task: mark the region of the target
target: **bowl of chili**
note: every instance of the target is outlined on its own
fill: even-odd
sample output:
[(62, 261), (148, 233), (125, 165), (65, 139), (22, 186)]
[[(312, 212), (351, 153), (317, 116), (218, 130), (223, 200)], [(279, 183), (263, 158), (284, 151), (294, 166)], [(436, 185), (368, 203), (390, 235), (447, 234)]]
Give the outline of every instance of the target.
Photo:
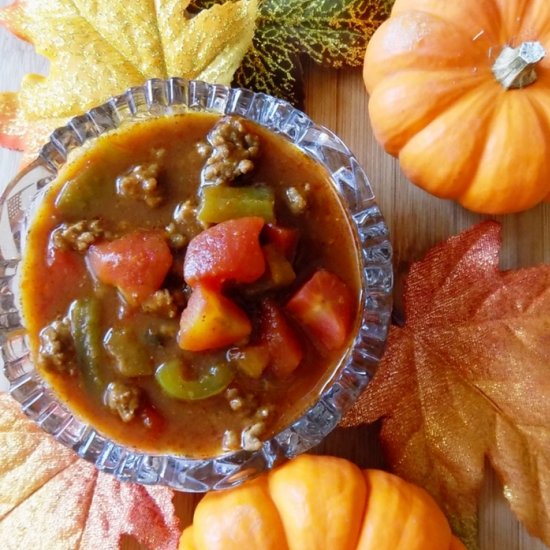
[(383, 351), (391, 309), (392, 269), (388, 232), (363, 169), (339, 138), (284, 101), (254, 92), (174, 78), (151, 81), (112, 99), (55, 131), (36, 160), (11, 182), (1, 198), (3, 228), (1, 251), (3, 301), (2, 353), (11, 393), (28, 416), (83, 458), (120, 479), (196, 492), (230, 487), (318, 444), (336, 425), (367, 384)]

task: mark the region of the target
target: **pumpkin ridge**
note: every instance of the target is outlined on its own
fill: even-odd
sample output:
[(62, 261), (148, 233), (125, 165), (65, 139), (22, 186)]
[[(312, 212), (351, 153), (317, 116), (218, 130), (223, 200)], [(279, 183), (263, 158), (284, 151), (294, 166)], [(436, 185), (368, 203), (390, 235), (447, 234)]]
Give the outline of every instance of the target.
[[(542, 129), (536, 125), (539, 117), (536, 109), (532, 107), (528, 94), (521, 90), (508, 91), (502, 90), (499, 95), (500, 101), (495, 102), (492, 119), (487, 125), (487, 138), (482, 149), (477, 169), (467, 188), (463, 189), (458, 199), (461, 204), (472, 211), (483, 211), (490, 214), (508, 213), (527, 209), (542, 201), (546, 195), (549, 183), (546, 175), (550, 169), (549, 146)], [(509, 138), (512, 134), (516, 140), (528, 140), (529, 145), (521, 148), (511, 148), (508, 154), (503, 157), (501, 153), (509, 146)], [(498, 194), (494, 194), (495, 184), (498, 185)]]
[[(545, 135), (550, 135), (550, 106), (548, 106), (546, 101), (540, 97), (540, 91), (535, 88), (532, 88), (527, 95), (533, 108), (538, 113), (539, 121), (544, 130)], [(550, 181), (548, 187), (548, 194), (541, 200), (544, 202), (550, 202)]]
[(550, 135), (550, 107), (546, 99), (541, 98), (538, 90), (531, 89), (528, 94), (525, 94), (526, 99), (528, 100), (531, 106), (538, 116), (539, 121), (540, 125), (544, 127), (543, 131), (546, 135)]
[[(545, 111), (547, 105), (547, 101), (542, 101), (538, 94), (534, 90), (530, 90), (530, 92), (527, 96), (533, 108), (538, 115), (539, 121), (544, 130), (544, 135), (550, 135), (550, 107)], [(548, 183), (548, 193), (540, 200), (543, 202), (550, 202), (550, 180)]]
[(446, 14), (442, 14), (416, 9), (406, 12), (409, 16), (414, 13), (422, 14), (424, 17), (428, 17), (433, 20), (437, 20), (451, 28), (456, 32), (462, 34), (465, 40), (470, 39), (476, 41), (483, 36), (486, 40), (487, 38), (485, 35), (490, 33), (484, 30), (482, 34), (480, 30), (477, 35), (471, 36), (471, 32), (463, 26), (461, 25), (459, 20), (450, 20)]
[[(472, 76), (465, 68), (459, 76), (453, 75), (453, 81), (449, 79), (451, 71), (439, 71), (439, 76), (431, 79), (432, 83), (430, 101), (427, 101), (423, 83), (425, 70), (407, 69), (388, 77), (372, 91), (369, 102), (369, 111), (376, 139), (384, 145), (384, 149), (391, 155), (397, 156), (400, 150), (417, 134), (423, 130), (444, 112), (451, 108), (466, 95), (479, 86), (483, 79), (482, 75)], [(391, 97), (396, 90), (401, 91), (403, 103)], [(379, 118), (378, 113), (384, 114), (391, 111), (395, 112), (392, 117), (383, 116)], [(414, 85), (419, 82), (417, 89), (413, 97)], [(412, 100), (417, 96), (417, 101)], [(404, 106), (405, 101), (409, 104)], [(400, 119), (402, 123), (397, 124)]]
[(412, 69), (429, 71), (434, 70), (471, 70), (474, 75), (477, 67), (490, 69), (487, 59), (487, 51), (478, 43), (473, 43), (467, 34), (451, 25), (443, 19), (433, 17), (429, 12), (413, 11), (390, 18), (379, 27), (368, 44), (365, 56), (363, 75), (367, 90), (369, 93), (386, 78), (408, 69)]
[(521, 21), (522, 29), (527, 29), (528, 33), (526, 37), (523, 32), (521, 36), (524, 39), (533, 39), (534, 35), (543, 44), (547, 44), (546, 48), (549, 52), (550, 44), (550, 6), (546, 0), (531, 0), (527, 5)]
[(501, 25), (501, 44), (504, 45), (510, 42), (508, 37), (520, 36), (526, 17), (529, 12), (529, 4), (533, 2), (533, 0), (514, 0), (513, 5), (510, 1), (501, 2), (495, 1), (496, 7), (500, 15)]
[[(366, 512), (366, 518), (358, 545), (358, 550), (376, 550), (380, 548), (396, 550), (424, 550), (428, 547), (432, 550), (448, 550), (451, 543), (451, 530), (445, 517), (431, 496), (425, 491), (416, 487), (404, 480), (378, 470), (364, 470), (364, 475), (369, 494)], [(388, 518), (392, 518), (393, 530), (387, 530)]]
[(197, 550), (249, 550), (288, 550), (288, 540), (277, 509), (270, 497), (265, 476), (260, 476), (228, 491), (210, 492), (199, 502), (195, 510), (192, 529), (190, 534)]
[[(361, 470), (354, 464), (337, 457), (317, 456), (305, 454), (293, 459), (283, 468), (271, 471), (268, 475), (268, 492), (279, 514), (287, 538), (289, 550), (315, 550), (319, 548), (333, 548), (341, 550), (355, 550), (363, 521), (366, 498), (366, 487)], [(337, 505), (330, 505), (337, 501)]]
[[(398, 157), (403, 171), (409, 180), (435, 196), (458, 200), (469, 186), (479, 167), (484, 149), (481, 145), (487, 137), (495, 111), (497, 85), (493, 82), (476, 87), (448, 109), (444, 111), (420, 132), (414, 136), (401, 150)], [(458, 135), (456, 125), (452, 134), (448, 132), (448, 128), (456, 124), (462, 124), (462, 133)], [(423, 152), (431, 147), (441, 149), (437, 152), (428, 157)], [(445, 167), (449, 162), (455, 173), (445, 172)], [(469, 141), (470, 147), (455, 147), (455, 143), (467, 143)], [(427, 173), (426, 167), (431, 167)], [(435, 177), (438, 170), (439, 176)]]
[[(498, 40), (501, 15), (494, 0), (478, 0), (472, 3), (458, 2), (443, 2), (431, 0), (396, 0), (391, 13), (391, 17), (404, 13), (409, 13), (413, 11), (421, 11), (452, 23), (452, 25), (461, 30), (472, 40), (484, 37), (488, 43), (493, 43)], [(481, 24), (479, 29), (472, 25), (473, 22)]]

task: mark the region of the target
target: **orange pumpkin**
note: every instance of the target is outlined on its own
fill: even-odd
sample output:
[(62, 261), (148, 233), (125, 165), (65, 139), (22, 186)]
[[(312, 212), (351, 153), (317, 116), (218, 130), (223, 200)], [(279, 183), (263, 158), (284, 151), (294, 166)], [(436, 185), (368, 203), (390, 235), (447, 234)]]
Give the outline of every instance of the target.
[(229, 491), (208, 493), (199, 503), (195, 511), (193, 523), (183, 531), (178, 550), (427, 550), (465, 550), (461, 542), (452, 534), (446, 518), (431, 497), (424, 490), (388, 473), (377, 470), (361, 470), (351, 462), (335, 457), (303, 455), (268, 473)]
[(389, 153), (398, 157), (403, 171), (410, 180), (434, 195), (455, 200), (473, 211), (496, 214), (520, 211), (550, 199), (550, 54), (550, 16), (550, 1), (541, 0), (396, 0), (390, 18), (381, 25), (370, 41), (366, 52), (363, 77), (370, 96), (369, 112), (375, 135)]

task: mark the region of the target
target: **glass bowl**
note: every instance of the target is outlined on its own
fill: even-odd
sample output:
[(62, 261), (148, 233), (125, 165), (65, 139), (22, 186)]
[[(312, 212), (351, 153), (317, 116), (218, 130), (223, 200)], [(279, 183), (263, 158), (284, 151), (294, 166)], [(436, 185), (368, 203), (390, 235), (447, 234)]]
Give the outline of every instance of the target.
[[(120, 480), (148, 484), (161, 484), (180, 491), (197, 492), (231, 487), (272, 467), (278, 462), (306, 451), (318, 444), (334, 428), (368, 383), (383, 352), (391, 310), (392, 271), (391, 250), (387, 229), (364, 171), (344, 143), (330, 131), (317, 125), (303, 113), (286, 102), (264, 94), (178, 78), (149, 80), (143, 87), (135, 87), (78, 117), (53, 133), (36, 160), (10, 183), (0, 199), (0, 289), (0, 337), (5, 373), (10, 383), (10, 393), (21, 405), (23, 411), (47, 432), (101, 470), (113, 474)], [(264, 443), (259, 451), (240, 451), (206, 459), (193, 459), (177, 456), (143, 453), (117, 444), (78, 419), (58, 400), (33, 367), (19, 310), (17, 276), (29, 213), (67, 158), (69, 152), (101, 134), (137, 120), (186, 112), (191, 110), (241, 115), (284, 137), (325, 167), (353, 222), (356, 242), (362, 251), (362, 319), (353, 343), (338, 371), (315, 404), (293, 423)]]

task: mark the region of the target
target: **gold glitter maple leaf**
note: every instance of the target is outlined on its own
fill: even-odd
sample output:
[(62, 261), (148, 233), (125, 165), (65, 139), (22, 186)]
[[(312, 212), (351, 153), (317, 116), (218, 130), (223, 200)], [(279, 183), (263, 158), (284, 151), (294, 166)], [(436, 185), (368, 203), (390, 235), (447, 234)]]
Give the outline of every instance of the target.
[[(235, 76), (234, 84), (283, 98), (301, 107), (304, 99), (302, 78), (303, 74), (301, 56), (306, 55), (319, 65), (338, 69), (345, 66), (354, 67), (362, 65), (367, 42), (376, 28), (389, 16), (394, 0), (260, 0), (256, 31), (253, 42)], [(194, 0), (192, 6), (202, 9), (220, 2), (215, 0)]]
[(230, 84), (234, 73), (252, 42), (257, 14), (257, 0), (241, 0), (213, 6), (192, 16), (187, 10), (190, 0), (133, 0), (129, 2), (122, 0), (17, 0), (14, 4), (0, 11), (0, 20), (11, 32), (35, 45), (36, 50), (51, 61), (49, 76), (27, 75), (23, 80), (20, 92), (0, 94), (0, 146), (29, 149), (26, 142), (37, 141), (36, 134), (43, 137), (67, 118), (81, 113), (132, 86), (141, 85), (148, 78), (176, 76), (203, 80), (213, 83)]

